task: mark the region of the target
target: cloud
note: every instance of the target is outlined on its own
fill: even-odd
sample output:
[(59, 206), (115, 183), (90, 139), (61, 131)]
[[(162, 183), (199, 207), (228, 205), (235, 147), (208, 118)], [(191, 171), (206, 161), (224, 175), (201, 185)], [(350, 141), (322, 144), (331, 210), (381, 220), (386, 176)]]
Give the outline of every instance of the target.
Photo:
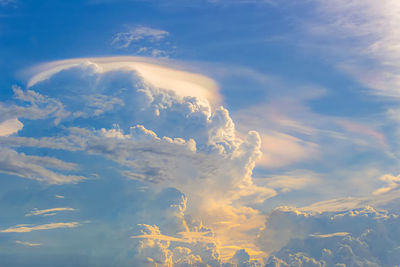
[(73, 171), (79, 169), (76, 163), (65, 162), (56, 158), (48, 157), (44, 156), (35, 156), (31, 155), (26, 157), (29, 159), (29, 162), (35, 164), (48, 168), (59, 170)]
[[(29, 90), (20, 97), (26, 100), (30, 98), (56, 99), (69, 112), (56, 124), (50, 125), (46, 136), (30, 135), (30, 128), (25, 126), (24, 133), (17, 136), (2, 136), (0, 142), (15, 159), (0, 167), (3, 172), (54, 184), (71, 183), (83, 180), (84, 176), (64, 175), (65, 171), (86, 172), (100, 160), (118, 177), (124, 176), (155, 189), (177, 188), (190, 202), (183, 208), (166, 208), (173, 214), (163, 215), (165, 219), (153, 220), (159, 216), (151, 212), (141, 224), (159, 226), (160, 234), (140, 237), (149, 243), (143, 251), (143, 261), (149, 261), (147, 250), (156, 250), (159, 255), (152, 260), (166, 263), (172, 258), (174, 247), (166, 249), (164, 242), (172, 242), (172, 237), (181, 240), (179, 246), (188, 248), (193, 253), (187, 254), (187, 249), (179, 250), (186, 260), (181, 261), (197, 260), (199, 255), (203, 262), (229, 261), (236, 251), (245, 248), (251, 260), (261, 259), (263, 254), (254, 243), (255, 236), (251, 234), (263, 225), (264, 215), (252, 207), (275, 195), (277, 191), (255, 183), (252, 178), (252, 172), (260, 154), (261, 140), (259, 134), (253, 131), (237, 136), (235, 126), (227, 109), (218, 105), (220, 99), (216, 83), (205, 76), (180, 70), (164, 62), (135, 57), (77, 59), (53, 62), (31, 69), (32, 75), (28, 82)], [(18, 153), (11, 148), (41, 152), (58, 151), (59, 159)], [(78, 155), (83, 162), (79, 166), (62, 161), (65, 155)], [(25, 171), (20, 166), (35, 165)], [(155, 239), (162, 243), (152, 248)], [(63, 174), (54, 172), (49, 169), (60, 169)], [(119, 178), (100, 177), (107, 180)], [(16, 165), (23, 160), (25, 165)], [(185, 216), (192, 216), (189, 221)], [(49, 211), (42, 214), (53, 214)]]
[(35, 243), (23, 241), (16, 240), (18, 241), (15, 241), (15, 243), (30, 247), (34, 247), (41, 246), (41, 244), (39, 243)]
[[(136, 242), (136, 252), (135, 256), (136, 262), (139, 262), (146, 266), (154, 263), (177, 266), (262, 266), (258, 261), (250, 259), (250, 255), (244, 250), (239, 247), (231, 247), (236, 251), (232, 258), (222, 253), (221, 247), (218, 236), (212, 229), (205, 226), (200, 222), (185, 214), (186, 199), (181, 199), (181, 204), (174, 205), (170, 205), (168, 209), (162, 211), (166, 217), (161, 220), (163, 226), (140, 224), (140, 234), (132, 236)], [(180, 207), (179, 212), (171, 214), (168, 210), (178, 206)], [(171, 235), (166, 235), (161, 232), (161, 227), (173, 234)], [(165, 219), (170, 221), (167, 228), (165, 226)], [(178, 232), (182, 226), (184, 231)], [(175, 220), (170, 220), (172, 215)], [(167, 199), (163, 198), (164, 202)]]
[(80, 68), (84, 69), (87, 74), (87, 78), (103, 75), (117, 70), (131, 72), (133, 77), (137, 75), (141, 76), (144, 82), (158, 88), (174, 91), (178, 95), (182, 97), (189, 96), (207, 100), (217, 104), (220, 100), (217, 84), (211, 79), (200, 74), (192, 73), (180, 70), (177, 68), (167, 66), (167, 62), (153, 60), (142, 57), (126, 57), (90, 58), (73, 59), (53, 62), (38, 66), (31, 70), (33, 75), (28, 82), (28, 87), (32, 87), (38, 83), (46, 80), (56, 74), (69, 69)]
[(161, 235), (160, 231), (157, 226), (143, 225), (143, 230), (144, 236), (150, 236), (150, 239), (144, 239), (139, 242), (138, 253), (138, 257), (143, 259), (141, 262), (145, 263), (162, 264), (168, 266), (172, 266), (172, 253), (168, 248), (170, 243), (171, 237), (166, 238)]
[(15, 151), (6, 147), (2, 147), (0, 153), (0, 173), (5, 173), (5, 174), (18, 176), (24, 178), (31, 179), (52, 184), (57, 184), (74, 183), (86, 179), (85, 177), (76, 175), (66, 175), (59, 173), (57, 173), (42, 166), (50, 166), (53, 168), (62, 168), (60, 169), (70, 168), (71, 164), (62, 162), (62, 161), (55, 159), (46, 157), (30, 156)]
[[(304, 103), (321, 95), (314, 90), (302, 91), (301, 97), (294, 99), (283, 97), (272, 101), (265, 112), (264, 107), (248, 109), (247, 116), (240, 117), (239, 123), (247, 123), (244, 127), (239, 124), (240, 134), (227, 109), (216, 105), (220, 99), (216, 83), (204, 76), (179, 70), (171, 62), (151, 60), (137, 57), (115, 57), (107, 58), (75, 59), (44, 64), (33, 69), (28, 92), (21, 99), (28, 99), (26, 95), (40, 95), (47, 99), (56, 99), (69, 114), (53, 125), (47, 136), (14, 135), (1, 137), (0, 141), (8, 150), (30, 148), (46, 151), (59, 150), (60, 160), (36, 156), (29, 156), (30, 163), (45, 169), (53, 168), (65, 171), (86, 171), (96, 161), (100, 161), (116, 174), (110, 177), (100, 177), (108, 180), (123, 176), (149, 188), (162, 191), (168, 188), (175, 188), (184, 194), (183, 201), (165, 207), (166, 212), (156, 212), (157, 203), (149, 204), (139, 224), (147, 230), (141, 234), (129, 234), (142, 250), (135, 250), (142, 264), (181, 262), (226, 262), (234, 261), (254, 265), (257, 260), (261, 261), (270, 251), (266, 249), (261, 250), (256, 241), (256, 233), (264, 226), (265, 218), (255, 206), (279, 193), (310, 188), (321, 181), (321, 176), (311, 173), (292, 173), (253, 180), (253, 171), (263, 149), (267, 156), (269, 167), (285, 166), (316, 158), (325, 146), (319, 145), (328, 139), (355, 141), (353, 137), (361, 133), (377, 142), (365, 142), (365, 146), (382, 145), (385, 139), (379, 132), (362, 124), (353, 124), (348, 120), (316, 115)], [(266, 117), (271, 129), (261, 136), (256, 132), (248, 130)], [(69, 155), (78, 155), (86, 163), (78, 165), (64, 163), (61, 151)], [(274, 245), (283, 247), (292, 238), (291, 233), (276, 241)], [(329, 235), (333, 233), (310, 233), (314, 235)], [(75, 97), (79, 91), (81, 98)], [(298, 121), (303, 115), (306, 119)]]
[(400, 68), (398, 61), (400, 55), (399, 42), (399, 16), (400, 4), (395, 0), (385, 1), (382, 5), (371, 0), (361, 1), (353, 0), (349, 1), (337, 0), (328, 2), (319, 0), (306, 2), (308, 8), (312, 11), (312, 17), (300, 23), (311, 38), (312, 44), (324, 51), (328, 51), (336, 55), (334, 60), (338, 68), (348, 73), (372, 90), (372, 94), (399, 98), (399, 82), (397, 78)]
[[(136, 262), (140, 262), (143, 266), (151, 266), (155, 264), (162, 264), (166, 266), (211, 266), (217, 266), (221, 264), (218, 253), (216, 249), (214, 241), (206, 243), (204, 242), (191, 242), (190, 244), (186, 244), (179, 239), (162, 235), (158, 227), (156, 226), (142, 225), (142, 230), (143, 235), (138, 237), (140, 240), (137, 247)], [(176, 246), (171, 244), (171, 242), (177, 242)]]
[(261, 133), (263, 157), (257, 162), (259, 167), (267, 169), (275, 169), (293, 166), (297, 164), (314, 163), (324, 164), (330, 161), (320, 161), (329, 155), (330, 160), (336, 159), (340, 160), (349, 149), (379, 151), (389, 157), (393, 156), (385, 133), (381, 124), (372, 120), (368, 122), (361, 118), (333, 116), (317, 113), (309, 105), (309, 101), (320, 98), (313, 88), (297, 88), (301, 95), (284, 82), (275, 82), (268, 85), (280, 88), (281, 95), (273, 95), (256, 105), (249, 106), (235, 112), (232, 117), (237, 121), (239, 131), (254, 129)]
[(17, 119), (16, 118), (12, 119), (9, 119), (4, 121), (0, 123), (0, 136), (8, 136), (17, 132), (23, 128), (23, 124)]
[(119, 49), (128, 48), (134, 43), (145, 40), (150, 42), (150, 43), (154, 42), (158, 42), (167, 37), (169, 34), (167, 31), (148, 27), (142, 26), (138, 26), (136, 27), (132, 27), (129, 31), (125, 32), (121, 32), (116, 34), (111, 43), (115, 47)]
[[(338, 139), (351, 139), (351, 135), (339, 134), (343, 127), (354, 133), (364, 132), (379, 143), (384, 140), (379, 132), (357, 125), (343, 123), (336, 118), (324, 123), (323, 118), (312, 113), (303, 102), (287, 101), (271, 103), (271, 110), (278, 106), (290, 108), (278, 116), (271, 115), (271, 125), (277, 127), (266, 138), (251, 130), (245, 134), (237, 134), (237, 129), (227, 109), (215, 105), (215, 98), (209, 96), (210, 90), (196, 74), (178, 72), (178, 76), (171, 78), (167, 73), (175, 73), (173, 68), (141, 58), (114, 58), (80, 59), (50, 63), (37, 67), (29, 82), (31, 91), (52, 99), (57, 99), (70, 113), (45, 136), (4, 136), (0, 138), (0, 143), (10, 148), (33, 148), (46, 151), (57, 150), (84, 158), (85, 165), (66, 164), (61, 160), (31, 156), (30, 161), (43, 167), (55, 166), (59, 169), (66, 171), (85, 169), (96, 161), (102, 161), (117, 177), (123, 176), (149, 188), (162, 191), (168, 188), (175, 188), (184, 194), (184, 201), (164, 207), (166, 211), (157, 213), (156, 206), (165, 205), (158, 203), (149, 204), (140, 222), (145, 233), (129, 234), (142, 250), (135, 250), (142, 264), (185, 262), (237, 262), (255, 264), (255, 259), (260, 261), (271, 252), (256, 243), (256, 234), (265, 222), (265, 217), (254, 206), (279, 193), (303, 189), (320, 181), (320, 175), (293, 173), (254, 181), (252, 177), (253, 170), (261, 155), (262, 137), (268, 141), (265, 151), (271, 153), (270, 158), (277, 161), (273, 164), (283, 166), (314, 157), (320, 147), (313, 135), (323, 133)], [(283, 246), (292, 239), (291, 232), (275, 241), (276, 249)], [(180, 74), (183, 80), (191, 81), (185, 90), (180, 90), (177, 79)], [(341, 230), (336, 232), (310, 233), (315, 238), (347, 231)], [(310, 120), (298, 123), (297, 117), (304, 114), (309, 115)], [(335, 122), (334, 130), (324, 130), (322, 126)], [(283, 145), (274, 149), (270, 146), (278, 140)], [(311, 256), (297, 257), (302, 260), (314, 261)], [(76, 92), (82, 92), (82, 97), (75, 98)], [(256, 109), (258, 116), (266, 113)], [(199, 87), (204, 91), (190, 90)]]
[(285, 193), (294, 190), (298, 190), (310, 187), (315, 188), (316, 184), (321, 183), (321, 177), (317, 174), (311, 172), (298, 170), (300, 171), (295, 171), (282, 174), (278, 174), (263, 178), (267, 186), (275, 189), (279, 189), (280, 191)]
[[(250, 179), (249, 175), (255, 163), (256, 156), (259, 140), (255, 133), (248, 135), (251, 139), (236, 145), (227, 140), (219, 139), (230, 137), (218, 131), (216, 136), (212, 134), (213, 139), (207, 150), (197, 150), (196, 143), (177, 138), (160, 138), (153, 132), (141, 126), (131, 127), (130, 134), (126, 134), (117, 129), (91, 131), (76, 129), (77, 136), (69, 136), (66, 140), (74, 140), (75, 143), (65, 144), (66, 149), (86, 151), (90, 154), (102, 155), (130, 169), (121, 173), (130, 178), (152, 183), (166, 187), (170, 186), (180, 189), (190, 197), (193, 216), (198, 217), (207, 224), (211, 224), (225, 243), (235, 242), (235, 232), (244, 240), (247, 236), (244, 232), (257, 227), (262, 221), (262, 217), (257, 211), (239, 204), (258, 202), (274, 195), (275, 191), (270, 189), (256, 186)], [(51, 140), (50, 144), (60, 144), (63, 140)], [(232, 201), (238, 201), (236, 205), (229, 204)], [(243, 246), (248, 246), (252, 243), (244, 243)], [(221, 219), (226, 224), (220, 224)], [(225, 192), (220, 193), (223, 187)], [(256, 250), (254, 246), (249, 247)]]
[(52, 223), (40, 225), (29, 226), (25, 225), (18, 225), (14, 227), (8, 228), (0, 231), (2, 233), (24, 233), (41, 230), (47, 230), (63, 228), (74, 228), (79, 226), (80, 224), (77, 222), (61, 222), (57, 223)]
[(54, 215), (57, 213), (55, 212), (64, 211), (76, 211), (76, 209), (67, 207), (63, 207), (59, 208), (55, 208), (40, 210), (36, 209), (26, 214), (25, 216), (36, 216), (40, 215), (47, 216)]
[(375, 209), (371, 207), (352, 209), (347, 211), (315, 213), (304, 212), (295, 208), (281, 207), (273, 211), (268, 217), (266, 227), (259, 239), (263, 247), (274, 254), (269, 259), (267, 266), (291, 266), (295, 265), (306, 266), (337, 266), (334, 264), (343, 264), (347, 266), (393, 266), (399, 261), (399, 235), (397, 228), (398, 216), (385, 210)]
[(372, 193), (376, 194), (374, 195), (379, 195), (397, 189), (400, 185), (400, 176), (396, 176), (388, 174), (381, 176), (380, 179), (380, 180), (386, 183), (387, 185), (378, 189)]
[[(84, 176), (64, 174), (68, 172), (93, 173), (91, 167), (102, 170), (103, 164), (107, 170), (98, 180), (79, 185), (90, 189), (97, 182), (105, 184), (124, 183), (127, 192), (141, 196), (140, 204), (135, 203), (126, 213), (110, 208), (121, 228), (110, 230), (119, 234), (120, 242), (132, 242), (135, 246), (126, 248), (142, 265), (167, 264), (183, 265), (188, 264), (217, 266), (224, 263), (242, 266), (259, 266), (266, 256), (277, 251), (272, 261), (290, 264), (301, 262), (318, 265), (327, 260), (303, 250), (286, 255), (277, 253), (297, 239), (328, 240), (341, 240), (351, 236), (355, 241), (349, 245), (353, 249), (362, 234), (347, 226), (366, 223), (349, 219), (344, 223), (328, 229), (322, 228), (330, 223), (325, 214), (318, 216), (303, 209), (280, 208), (274, 211), (264, 228), (265, 216), (254, 207), (279, 193), (303, 189), (309, 185), (316, 186), (322, 178), (314, 173), (287, 172), (283, 175), (253, 180), (253, 170), (261, 155), (263, 137), (254, 131), (237, 134), (237, 128), (227, 109), (216, 104), (217, 87), (208, 87), (210, 79), (200, 75), (176, 70), (160, 63), (139, 58), (114, 58), (80, 59), (50, 63), (37, 67), (29, 83), (31, 89), (16, 91), (17, 98), (31, 105), (56, 101), (66, 111), (64, 117), (48, 115), (32, 117), (21, 132), (8, 136), (1, 136), (0, 143), (6, 148), (1, 153), (0, 168), (2, 172), (53, 184), (74, 183), (83, 180)], [(269, 132), (269, 143), (264, 150), (271, 152), (271, 159), (277, 158), (275, 165), (288, 165), (307, 158), (319, 147), (312, 134), (324, 132), (318, 124), (296, 123), (296, 115), (305, 114), (323, 120), (309, 111), (303, 103), (288, 101), (284, 107), (291, 107), (290, 112), (271, 117), (271, 122), (282, 127)], [(20, 225), (3, 230), (3, 232), (20, 232), (78, 226), (73, 223), (50, 223), (38, 225)], [(58, 124), (51, 123), (46, 134), (31, 134), (30, 129), (43, 118), (52, 119), (60, 117)], [(365, 132), (368, 136), (382, 141), (378, 132), (363, 127), (345, 124), (349, 132)], [(358, 218), (376, 216), (378, 222), (385, 212), (355, 209), (351, 212)], [(74, 209), (63, 207), (32, 211), (29, 215), (46, 215)], [(59, 158), (43, 157), (35, 153), (56, 151)], [(281, 151), (270, 144), (278, 141), (286, 152), (279, 158)], [(350, 218), (350, 214), (336, 212), (334, 222), (339, 221), (340, 216)], [(325, 254), (342, 253), (329, 245)], [(63, 161), (76, 156), (80, 164)], [(117, 196), (118, 204), (128, 196)], [(112, 224), (98, 227), (104, 232)], [(331, 136), (337, 136), (339, 131), (328, 131)], [(134, 190), (126, 185), (131, 183), (138, 187)], [(105, 196), (104, 206), (111, 205)], [(51, 199), (59, 192), (52, 190)], [(46, 219), (29, 216), (31, 220)], [(47, 110), (46, 104), (38, 110)], [(296, 136), (293, 132), (302, 134), (302, 138)], [(25, 149), (34, 155), (25, 155)], [(272, 110), (281, 102), (271, 105)], [(81, 97), (76, 98), (77, 92), (81, 92)], [(350, 136), (338, 135), (351, 140)], [(359, 255), (353, 250), (356, 260)], [(263, 228), (258, 239), (257, 234)]]
[(284, 133), (274, 132), (275, 133), (261, 135), (262, 141), (262, 146), (263, 156), (257, 162), (258, 165), (263, 167), (270, 168), (277, 168), (285, 166), (306, 160), (316, 158), (319, 150), (318, 145)]
[[(168, 194), (170, 190), (166, 190), (162, 194), (161, 202), (166, 203), (167, 208), (161, 208), (159, 214), (163, 216), (157, 220), (161, 226), (154, 225), (140, 224), (139, 229), (140, 234), (131, 237), (136, 241), (135, 252), (135, 262), (139, 262), (144, 266), (156, 264), (160, 264), (178, 266), (188, 266), (184, 264), (204, 266), (208, 264), (212, 266), (217, 266), (221, 264), (221, 260), (219, 252), (219, 247), (216, 235), (210, 228), (203, 226), (201, 222), (195, 220), (185, 215), (187, 199), (178, 195), (176, 204), (168, 204), (169, 200)], [(166, 235), (161, 232), (160, 227), (164, 228), (164, 231), (168, 231), (171, 235)]]
[(111, 44), (115, 49), (133, 52), (136, 55), (153, 57), (154, 58), (166, 58), (174, 52), (176, 48), (168, 39), (169, 35), (170, 35), (168, 31), (142, 26), (135, 26), (133, 27), (129, 27), (126, 31), (115, 34), (111, 42)]
[(261, 263), (257, 261), (250, 260), (250, 256), (246, 251), (245, 249), (241, 249), (236, 251), (231, 260), (231, 263), (238, 267), (252, 267), (261, 266)]
[(118, 105), (123, 106), (124, 102), (120, 99), (115, 97), (109, 97), (105, 95), (99, 94), (95, 94), (87, 97), (86, 101), (89, 108), (93, 109), (92, 115), (97, 116), (102, 114), (105, 112), (112, 110)]
[(14, 98), (18, 101), (22, 102), (24, 105), (6, 104), (0, 101), (0, 125), (2, 125), (7, 121), (9, 126), (14, 127), (14, 131), (18, 129), (22, 129), (22, 125), (16, 121), (11, 121), (19, 118), (23, 118), (33, 120), (50, 118), (54, 118), (54, 123), (58, 124), (61, 120), (69, 115), (69, 112), (65, 110), (63, 104), (59, 101), (53, 98), (49, 98), (34, 91), (30, 90), (23, 90), (17, 86), (13, 86)]
[(340, 212), (344, 212), (357, 209), (361, 209), (368, 206), (376, 207), (376, 208), (389, 210), (393, 213), (397, 214), (399, 211), (394, 204), (397, 202), (400, 197), (399, 190), (395, 189), (384, 192), (379, 193), (381, 194), (374, 193), (377, 191), (376, 190), (371, 194), (367, 196), (357, 197), (348, 197), (338, 198), (316, 202), (302, 207), (299, 210), (310, 213), (319, 213)]
[(14, 4), (18, 1), (15, 0), (0, 0), (0, 6), (5, 6), (9, 5)]

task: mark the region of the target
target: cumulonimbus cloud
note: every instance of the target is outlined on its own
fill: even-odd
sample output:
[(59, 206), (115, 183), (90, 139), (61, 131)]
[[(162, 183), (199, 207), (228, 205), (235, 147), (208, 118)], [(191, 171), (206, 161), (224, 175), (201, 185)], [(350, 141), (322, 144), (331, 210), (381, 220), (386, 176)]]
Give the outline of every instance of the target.
[[(134, 57), (113, 57), (109, 58), (88, 58), (59, 61), (41, 65), (32, 69), (27, 89), (15, 92), (40, 111), (49, 107), (46, 103), (58, 103), (46, 113), (39, 117), (15, 116), (24, 122), (28, 119), (32, 125), (38, 120), (50, 127), (47, 136), (14, 135), (0, 137), (0, 142), (12, 153), (13, 149), (33, 148), (48, 151), (55, 150), (71, 153), (78, 153), (85, 158), (84, 164), (68, 163), (58, 159), (28, 155), (42, 169), (33, 177), (29, 172), (17, 173), (7, 162), (8, 174), (54, 183), (69, 183), (81, 181), (86, 177), (64, 175), (65, 170), (79, 173), (92, 164), (95, 157), (101, 157), (105, 162), (109, 162), (116, 174), (161, 189), (172, 187), (184, 193), (189, 202), (179, 212), (165, 216), (174, 218), (168, 227), (168, 231), (164, 234), (163, 222), (156, 222), (161, 228), (159, 234), (139, 235), (144, 244), (152, 245), (150, 240), (171, 241), (162, 239), (168, 236), (180, 238), (172, 241), (184, 241), (176, 252), (175, 261), (179, 262), (178, 254), (185, 258), (202, 254), (202, 259), (211, 243), (220, 254), (210, 257), (209, 261), (228, 261), (236, 254), (235, 261), (245, 260), (247, 254), (252, 260), (262, 258), (263, 254), (254, 243), (255, 235), (248, 234), (259, 229), (264, 221), (264, 216), (251, 206), (275, 195), (275, 190), (256, 184), (252, 178), (252, 172), (260, 153), (261, 141), (257, 132), (251, 131), (241, 136), (236, 136), (235, 125), (226, 108), (219, 106), (220, 98), (217, 85), (213, 80), (202, 75), (181, 70), (164, 62)], [(54, 163), (51, 169), (58, 168), (60, 173), (53, 172), (48, 165), (49, 160)], [(43, 107), (36, 106), (37, 98), (43, 99)], [(203, 251), (199, 254), (188, 253), (187, 249)], [(168, 246), (165, 258), (175, 250)], [(30, 227), (6, 231), (28, 231)], [(54, 116), (58, 122), (48, 124)], [(202, 223), (213, 230), (205, 231)], [(18, 153), (15, 157), (29, 157)], [(47, 173), (48, 177), (43, 180), (42, 176)], [(46, 210), (38, 213), (48, 214)], [(29, 166), (26, 161), (22, 166)]]

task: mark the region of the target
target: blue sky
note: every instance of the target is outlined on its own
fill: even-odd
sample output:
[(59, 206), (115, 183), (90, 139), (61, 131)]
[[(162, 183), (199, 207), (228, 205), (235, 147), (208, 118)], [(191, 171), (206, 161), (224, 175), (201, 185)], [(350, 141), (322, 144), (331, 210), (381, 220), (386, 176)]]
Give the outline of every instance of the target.
[[(9, 266), (69, 266), (72, 257), (76, 266), (252, 266), (390, 266), (400, 263), (397, 201), (400, 182), (399, 174), (400, 94), (399, 3), (391, 0), (379, 4), (371, 0), (296, 1), (254, 0), (196, 0), (192, 1), (130, 0), (42, 1), (0, 0), (0, 211), (0, 263)], [(323, 223), (331, 218), (332, 224)]]

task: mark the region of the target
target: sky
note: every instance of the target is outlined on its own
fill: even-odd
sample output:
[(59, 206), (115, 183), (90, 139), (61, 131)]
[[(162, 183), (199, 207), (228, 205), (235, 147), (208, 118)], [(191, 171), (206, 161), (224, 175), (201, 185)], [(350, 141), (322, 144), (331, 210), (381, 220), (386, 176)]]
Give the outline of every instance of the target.
[(396, 266), (400, 264), (400, 166), (400, 3), (396, 0), (298, 0), (82, 0), (78, 1), (30, 0), (0, 0), (0, 266), (208, 266), (239, 267), (260, 266), (273, 267), (296, 266)]

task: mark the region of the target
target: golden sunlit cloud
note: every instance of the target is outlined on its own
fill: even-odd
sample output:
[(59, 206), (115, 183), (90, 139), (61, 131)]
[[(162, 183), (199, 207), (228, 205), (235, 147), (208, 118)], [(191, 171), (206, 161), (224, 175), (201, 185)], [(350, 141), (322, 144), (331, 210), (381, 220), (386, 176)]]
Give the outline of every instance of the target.
[(16, 118), (12, 119), (11, 119), (1, 122), (0, 123), (0, 136), (8, 136), (12, 134), (17, 132), (23, 128), (23, 124)]
[(61, 222), (59, 223), (52, 223), (40, 225), (32, 226), (27, 226), (25, 225), (8, 228), (4, 230), (0, 231), (3, 233), (23, 233), (35, 231), (40, 230), (46, 230), (62, 228), (74, 228), (79, 226), (80, 224), (77, 222), (69, 222), (67, 223)]
[(62, 207), (60, 208), (53, 208), (49, 209), (39, 210), (36, 209), (26, 214), (25, 216), (34, 216), (43, 215), (45, 216), (49, 214), (54, 214), (55, 212), (62, 211), (75, 211), (75, 209), (74, 208)]

